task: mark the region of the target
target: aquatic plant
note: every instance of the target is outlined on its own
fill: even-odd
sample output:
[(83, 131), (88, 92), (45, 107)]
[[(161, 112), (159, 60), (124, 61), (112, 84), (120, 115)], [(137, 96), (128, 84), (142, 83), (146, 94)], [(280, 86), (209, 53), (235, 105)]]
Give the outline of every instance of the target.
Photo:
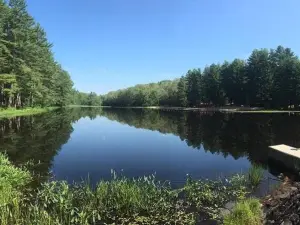
[(261, 225), (262, 223), (262, 211), (260, 202), (256, 199), (252, 199), (250, 198), (237, 203), (232, 212), (228, 215), (224, 217), (224, 225), (240, 225), (244, 224), (251, 225)]
[[(193, 180), (189, 176), (184, 187), (180, 189), (172, 189), (169, 182), (162, 183), (156, 180), (155, 175), (142, 177), (135, 179), (129, 179), (123, 176), (119, 176), (113, 171), (111, 181), (101, 181), (93, 188), (88, 182), (84, 182), (71, 185), (64, 181), (58, 181), (46, 182), (36, 189), (28, 189), (32, 178), (29, 172), (24, 168), (17, 168), (9, 162), (6, 156), (0, 154), (0, 225), (8, 225), (12, 224), (21, 225), (37, 224), (41, 225), (60, 224), (161, 224), (196, 224), (201, 213), (201, 219), (215, 218), (221, 220), (218, 214), (219, 208), (224, 207), (225, 203), (234, 200), (239, 201), (244, 200), (247, 194), (247, 176), (242, 174), (237, 174), (226, 179), (210, 180)], [(228, 221), (232, 221), (229, 217)]]
[(212, 180), (193, 180), (189, 176), (184, 188), (187, 199), (189, 203), (197, 207), (202, 213), (206, 213), (208, 218), (211, 217), (218, 219), (220, 217), (219, 212), (219, 208), (223, 207), (228, 201), (235, 200), (240, 200), (245, 198), (247, 193), (247, 186), (246, 188), (247, 179), (245, 175), (241, 174), (237, 174), (227, 179), (219, 179), (214, 181)]
[(248, 172), (248, 179), (251, 186), (252, 184), (252, 187), (257, 187), (261, 182), (263, 178), (264, 174), (264, 170), (260, 165), (254, 164), (250, 167), (250, 168)]

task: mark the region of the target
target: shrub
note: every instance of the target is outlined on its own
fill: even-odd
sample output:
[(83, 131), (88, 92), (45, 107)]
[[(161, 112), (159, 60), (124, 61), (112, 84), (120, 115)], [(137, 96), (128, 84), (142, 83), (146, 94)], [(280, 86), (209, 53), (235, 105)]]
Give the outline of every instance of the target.
[(262, 223), (262, 211), (260, 202), (256, 199), (248, 199), (242, 201), (238, 203), (237, 204), (231, 213), (224, 218), (224, 225), (240, 225), (244, 224), (251, 225), (261, 225)]

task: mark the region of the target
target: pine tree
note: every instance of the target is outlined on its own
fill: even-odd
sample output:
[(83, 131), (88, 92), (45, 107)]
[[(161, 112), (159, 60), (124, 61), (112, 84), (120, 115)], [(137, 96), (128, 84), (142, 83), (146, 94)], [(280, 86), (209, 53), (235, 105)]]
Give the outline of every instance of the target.
[(224, 98), (224, 94), (221, 85), (221, 75), (220, 77), (221, 70), (221, 66), (217, 64), (213, 64), (208, 67), (205, 68), (203, 74), (203, 80), (201, 88), (203, 93), (203, 98), (204, 102), (209, 103), (215, 104), (216, 105), (220, 105), (224, 104), (225, 99)]
[(259, 50), (254, 50), (250, 56), (247, 62), (246, 74), (248, 82), (246, 87), (248, 103), (251, 105), (258, 105), (262, 106), (269, 102), (271, 97), (272, 77), (271, 69), (269, 59), (269, 51), (266, 49)]
[(178, 82), (177, 91), (177, 95), (178, 101), (180, 106), (185, 107), (186, 107), (188, 102), (187, 99), (187, 88), (186, 79), (183, 75)]
[(245, 104), (246, 98), (246, 94), (245, 90), (247, 82), (246, 72), (245, 74), (246, 65), (244, 60), (236, 59), (231, 63), (225, 62), (221, 67), (221, 85), (230, 103), (234, 103), (239, 105), (244, 104)]
[(272, 91), (273, 97), (273, 105), (280, 107), (286, 107), (294, 105), (299, 105), (300, 101), (299, 95), (300, 79), (300, 64), (299, 60), (291, 50), (292, 49), (281, 47), (283, 46), (278, 46), (276, 50), (272, 50), (270, 54), (273, 76), (273, 87)]
[(69, 76), (54, 59), (51, 49), (52, 45), (48, 42), (45, 31), (34, 20), (27, 11), (25, 0), (10, 0), (7, 4), (2, 0), (0, 0), (0, 106), (20, 107), (33, 106), (37, 106), (60, 105), (67, 104), (73, 84)]
[(201, 92), (200, 94), (201, 88), (200, 90), (201, 82), (201, 75), (202, 77), (201, 70), (199, 69), (192, 69), (194, 70), (189, 70), (186, 75), (187, 85), (187, 97), (188, 105), (191, 106), (196, 106), (200, 104), (201, 100)]

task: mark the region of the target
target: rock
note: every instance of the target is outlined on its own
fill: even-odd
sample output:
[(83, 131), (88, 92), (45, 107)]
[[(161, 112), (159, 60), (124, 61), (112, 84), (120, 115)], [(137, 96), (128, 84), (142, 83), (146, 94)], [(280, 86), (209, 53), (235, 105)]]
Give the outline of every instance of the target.
[(225, 208), (231, 211), (232, 211), (233, 207), (234, 208), (236, 204), (235, 202), (229, 202), (225, 204)]
[(294, 182), (292, 183), (287, 183), (275, 192), (271, 194), (271, 197), (267, 195), (267, 198), (263, 199), (264, 205), (264, 213), (266, 214), (266, 218), (264, 220), (266, 224), (275, 225), (300, 225), (300, 185), (299, 187), (300, 182)]
[(284, 193), (278, 196), (280, 199), (285, 199), (290, 197), (290, 193), (286, 192), (288, 193)]
[(298, 215), (294, 213), (294, 214), (290, 216), (290, 220), (292, 220), (294, 222), (299, 222), (300, 218), (299, 215)]
[(292, 187), (290, 188), (292, 192), (293, 190), (293, 192), (298, 190), (298, 188), (296, 187)]
[(282, 222), (281, 225), (293, 225), (293, 224), (290, 220), (286, 220)]
[(222, 217), (224, 217), (230, 214), (231, 212), (231, 211), (225, 208), (221, 208), (220, 207), (219, 212)]

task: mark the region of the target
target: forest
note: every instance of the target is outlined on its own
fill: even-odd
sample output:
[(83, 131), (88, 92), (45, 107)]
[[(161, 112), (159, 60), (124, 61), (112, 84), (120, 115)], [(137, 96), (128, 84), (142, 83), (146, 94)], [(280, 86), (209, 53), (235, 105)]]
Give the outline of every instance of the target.
[(254, 49), (248, 59), (235, 59), (231, 62), (226, 61), (222, 63), (211, 64), (202, 69), (198, 68), (189, 70), (185, 75), (178, 79), (172, 80), (167, 80), (156, 83), (145, 84), (107, 93), (101, 96), (93, 92), (89, 93), (83, 93), (74, 89), (70, 76), (55, 59), (51, 49), (52, 45), (47, 39), (46, 33), (39, 23), (28, 13), (25, 0), (0, 0), (0, 107), (40, 107), (74, 105), (91, 105), (118, 106), (170, 106), (195, 107), (240, 105), (249, 106), (256, 106), (268, 108), (298, 108), (300, 101), (300, 60), (291, 49), (279, 46), (275, 49)]
[(0, 0), (0, 107), (14, 107), (18, 108), (25, 107), (35, 107), (62, 106), (71, 104), (86, 105), (100, 105), (100, 97), (93, 93), (88, 94), (77, 91), (73, 89), (73, 83), (70, 76), (54, 58), (54, 55), (51, 49), (52, 45), (47, 39), (45, 30), (34, 19), (28, 12), (25, 0), (10, 0), (8, 1)]
[(235, 105), (256, 106), (268, 108), (285, 108), (298, 107), (300, 103), (300, 63), (299, 59), (291, 49), (279, 46), (275, 49), (255, 49), (247, 60), (239, 59), (235, 59), (231, 62), (226, 61), (220, 65), (220, 63), (208, 65), (202, 70), (198, 68), (189, 70), (186, 74), (179, 79), (143, 85), (137, 85), (133, 87), (108, 93), (102, 97), (103, 105), (112, 106), (173, 106), (190, 107)]
[(68, 104), (70, 94), (73, 84), (67, 71), (64, 70), (59, 63), (55, 61), (53, 54), (51, 50), (52, 44), (47, 40), (46, 33), (42, 27), (33, 18), (27, 11), (26, 2), (23, 0), (11, 0), (7, 2), (0, 0), (0, 106), (5, 107), (22, 107), (45, 106), (60, 106)]

